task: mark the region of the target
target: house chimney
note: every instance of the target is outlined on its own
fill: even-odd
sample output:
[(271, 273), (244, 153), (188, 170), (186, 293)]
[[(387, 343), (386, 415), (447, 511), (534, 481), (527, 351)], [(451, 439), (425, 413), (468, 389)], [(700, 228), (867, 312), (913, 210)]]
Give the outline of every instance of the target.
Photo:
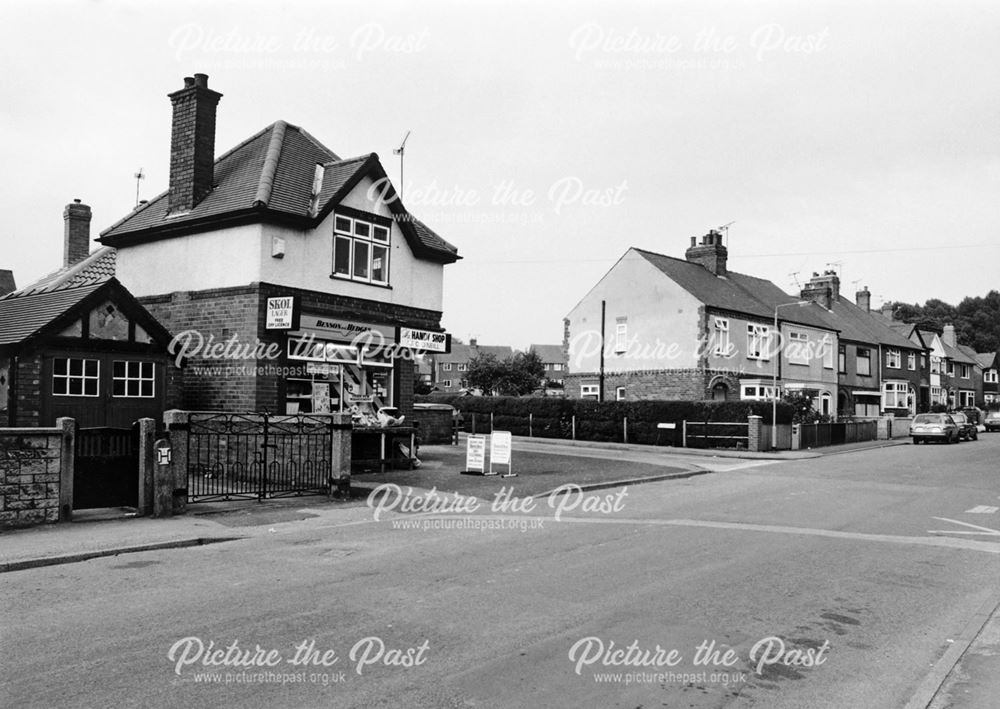
[(708, 234), (702, 237), (700, 245), (696, 243), (696, 237), (691, 237), (691, 245), (685, 252), (686, 261), (699, 264), (717, 276), (727, 276), (727, 268), (728, 250), (723, 244), (722, 234), (715, 230), (710, 230)]
[(811, 279), (801, 291), (800, 295), (802, 299), (807, 299), (816, 302), (829, 310), (835, 302), (839, 301), (839, 293), (840, 281), (835, 271), (829, 270), (821, 274), (814, 272)]
[(173, 105), (168, 210), (170, 214), (188, 212), (210, 193), (214, 186), (214, 166), (216, 110), (221, 94), (207, 88), (208, 77), (204, 74), (196, 74), (184, 79), (185, 87), (168, 95)]
[(469, 341), (469, 346), (474, 348), (477, 347), (477, 339), (475, 338), (470, 338)]
[(952, 347), (957, 347), (956, 332), (953, 324), (947, 324), (943, 326), (942, 341), (946, 344)]
[(0, 269), (0, 297), (16, 290), (16, 286), (13, 271), (6, 269)]
[(90, 224), (92, 215), (90, 206), (81, 203), (81, 199), (74, 199), (73, 203), (67, 205), (64, 209), (64, 268), (84, 260), (90, 254)]
[(884, 317), (890, 320), (894, 320), (894, 309), (891, 303), (885, 302), (881, 307), (881, 312)]
[(871, 295), (867, 285), (861, 290), (856, 292), (856, 302), (859, 308), (860, 308), (867, 312), (870, 312)]

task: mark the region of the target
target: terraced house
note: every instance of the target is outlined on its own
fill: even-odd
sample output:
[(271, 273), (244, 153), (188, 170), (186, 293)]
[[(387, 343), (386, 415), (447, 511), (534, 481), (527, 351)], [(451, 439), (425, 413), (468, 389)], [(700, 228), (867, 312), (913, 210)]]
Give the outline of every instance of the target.
[(116, 276), (176, 338), (189, 361), (183, 377), (183, 403), (186, 408), (242, 411), (266, 409), (284, 413), (340, 411), (358, 401), (397, 406), (404, 414), (412, 408), (414, 363), (407, 349), (445, 352), (449, 342), (440, 325), (444, 266), (458, 260), (458, 250), (405, 210), (375, 153), (343, 159), (299, 126), (278, 120), (215, 159), (216, 109), (222, 95), (208, 88), (208, 76), (197, 74), (169, 96), (173, 108), (169, 188), (101, 233), (101, 243), (116, 250)]
[(901, 416), (915, 413), (920, 409), (921, 365), (924, 348), (895, 331), (879, 314), (871, 311), (871, 295), (866, 287), (856, 293), (856, 302), (852, 302), (840, 294), (840, 280), (836, 272), (828, 270), (821, 274), (815, 272), (800, 294), (803, 299), (810, 299), (822, 306), (824, 317), (840, 334), (837, 356), (838, 387), (837, 394), (837, 416), (876, 417), (886, 413)]
[(824, 318), (821, 307), (810, 301), (799, 301), (769, 281), (728, 270), (728, 250), (720, 233), (713, 230), (699, 239), (694, 236), (682, 259), (631, 247), (565, 317), (564, 328), (569, 371), (564, 380), (567, 397), (613, 400), (662, 399), (769, 400), (781, 392), (798, 391), (815, 398), (817, 409), (832, 416), (839, 381), (834, 363), (839, 331)]

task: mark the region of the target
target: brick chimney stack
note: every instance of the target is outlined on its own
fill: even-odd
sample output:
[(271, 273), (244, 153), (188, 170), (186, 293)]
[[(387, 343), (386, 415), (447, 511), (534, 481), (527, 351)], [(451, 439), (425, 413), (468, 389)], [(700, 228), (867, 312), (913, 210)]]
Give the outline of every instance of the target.
[(721, 233), (715, 230), (711, 230), (705, 236), (701, 237), (701, 244), (697, 243), (697, 237), (691, 237), (691, 245), (685, 252), (686, 261), (699, 264), (717, 276), (727, 276), (727, 269), (728, 251), (723, 242), (723, 237)]
[(212, 191), (214, 184), (216, 109), (222, 94), (208, 89), (208, 77), (204, 73), (184, 78), (185, 87), (168, 95), (173, 107), (168, 208), (169, 214), (189, 212)]
[(870, 291), (866, 285), (862, 290), (856, 292), (856, 302), (858, 306), (866, 312), (870, 312), (871, 298)]
[(6, 269), (2, 269), (0, 272), (0, 297), (16, 290), (15, 278), (12, 270)]
[(839, 300), (840, 281), (835, 271), (829, 270), (821, 274), (814, 272), (809, 282), (800, 292), (800, 297), (804, 300), (811, 300), (821, 305), (828, 310), (831, 309), (833, 303)]
[(892, 304), (887, 302), (881, 306), (881, 312), (883, 316), (890, 320), (894, 320), (894, 310)]
[(952, 347), (957, 347), (956, 332), (953, 324), (947, 324), (943, 326), (942, 341), (946, 344)]
[(88, 205), (82, 204), (80, 199), (74, 199), (73, 203), (68, 204), (64, 210), (64, 268), (84, 260), (90, 254), (90, 224), (92, 216), (91, 209)]

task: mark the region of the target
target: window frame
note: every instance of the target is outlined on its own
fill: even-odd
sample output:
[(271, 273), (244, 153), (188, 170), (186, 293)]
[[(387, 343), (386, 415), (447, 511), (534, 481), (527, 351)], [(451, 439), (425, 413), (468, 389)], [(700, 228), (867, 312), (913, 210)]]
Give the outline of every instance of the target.
[(915, 353), (907, 353), (907, 371), (916, 371), (917, 357)]
[[(809, 339), (808, 332), (801, 330), (790, 330), (788, 331), (789, 341), (789, 347), (786, 351), (786, 357), (789, 364), (808, 366), (810, 361), (809, 350)], [(796, 345), (795, 350), (795, 358), (792, 357), (792, 346), (793, 341)]]
[(714, 355), (725, 356), (729, 353), (731, 348), (730, 333), (730, 322), (728, 318), (714, 317), (713, 329), (716, 336), (716, 344), (714, 350)]
[[(156, 398), (156, 367), (154, 362), (146, 360), (112, 360), (112, 398), (119, 399), (151, 399)], [(125, 376), (119, 377), (114, 370), (118, 364), (125, 364)], [(130, 365), (137, 365), (139, 370), (139, 377), (133, 377), (129, 375)], [(139, 394), (128, 394), (130, 382), (135, 382), (138, 387)], [(120, 394), (115, 393), (115, 389), (118, 382), (124, 383), (125, 393)], [(142, 394), (142, 384), (149, 381), (151, 388), (148, 394)], [(143, 370), (148, 366), (150, 374), (149, 378), (143, 375)]]
[[(390, 280), (391, 229), (372, 220), (335, 213), (333, 220), (333, 249), (332, 278), (384, 287), (389, 287)], [(347, 243), (346, 261), (348, 270), (338, 269), (338, 246)], [(382, 278), (375, 278), (376, 251), (380, 253), (382, 260), (379, 270), (382, 274)], [(359, 249), (363, 246), (366, 251), (364, 263), (359, 265)]]
[(902, 357), (900, 349), (888, 349), (886, 352), (886, 367), (893, 369), (902, 369)]
[[(52, 357), (52, 370), (50, 380), (50, 390), (53, 397), (74, 397), (97, 398), (101, 397), (101, 360), (84, 357)], [(72, 374), (71, 360), (81, 362), (79, 374)], [(62, 394), (56, 391), (56, 379), (65, 381), (65, 390)], [(80, 385), (80, 393), (71, 393), (71, 381), (78, 381)], [(96, 374), (87, 374), (87, 362), (96, 364)], [(65, 373), (57, 373), (57, 367), (56, 362), (65, 362)], [(94, 382), (94, 393), (87, 393), (87, 382)]]
[(628, 325), (627, 321), (616, 322), (615, 337), (615, 354), (624, 354), (627, 350), (627, 335)]
[[(855, 354), (855, 358), (856, 368), (855, 373), (859, 376), (872, 376), (871, 371), (871, 348), (860, 347), (856, 347)], [(862, 361), (866, 362), (866, 371), (862, 371), (861, 363)], [(865, 356), (862, 356), (861, 352), (865, 352)]]
[(753, 359), (763, 361), (770, 361), (771, 326), (753, 323), (747, 323), (747, 359)]

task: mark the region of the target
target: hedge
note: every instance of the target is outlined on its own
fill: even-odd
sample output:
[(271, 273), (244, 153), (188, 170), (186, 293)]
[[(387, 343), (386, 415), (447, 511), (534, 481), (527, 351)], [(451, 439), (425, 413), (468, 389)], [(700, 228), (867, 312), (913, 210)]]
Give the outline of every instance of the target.
[[(529, 413), (531, 433), (536, 437), (571, 438), (573, 417), (576, 417), (576, 438), (583, 440), (606, 441), (623, 441), (623, 419), (628, 418), (628, 442), (653, 444), (657, 442), (680, 444), (681, 422), (745, 422), (750, 414), (762, 415), (765, 425), (771, 422), (772, 406), (770, 402), (748, 401), (642, 401), (604, 402), (556, 397), (498, 397), (431, 394), (417, 397), (415, 401), (450, 404), (463, 413), (463, 429), (471, 433), (474, 413), (477, 433), (489, 432), (489, 414), (493, 414), (493, 427), (499, 430), (508, 430), (517, 435), (529, 435)], [(780, 425), (791, 423), (795, 407), (780, 401), (777, 407), (777, 419)], [(712, 431), (717, 435), (745, 435), (745, 428), (731, 427)], [(675, 433), (658, 429), (658, 423), (676, 423)]]

